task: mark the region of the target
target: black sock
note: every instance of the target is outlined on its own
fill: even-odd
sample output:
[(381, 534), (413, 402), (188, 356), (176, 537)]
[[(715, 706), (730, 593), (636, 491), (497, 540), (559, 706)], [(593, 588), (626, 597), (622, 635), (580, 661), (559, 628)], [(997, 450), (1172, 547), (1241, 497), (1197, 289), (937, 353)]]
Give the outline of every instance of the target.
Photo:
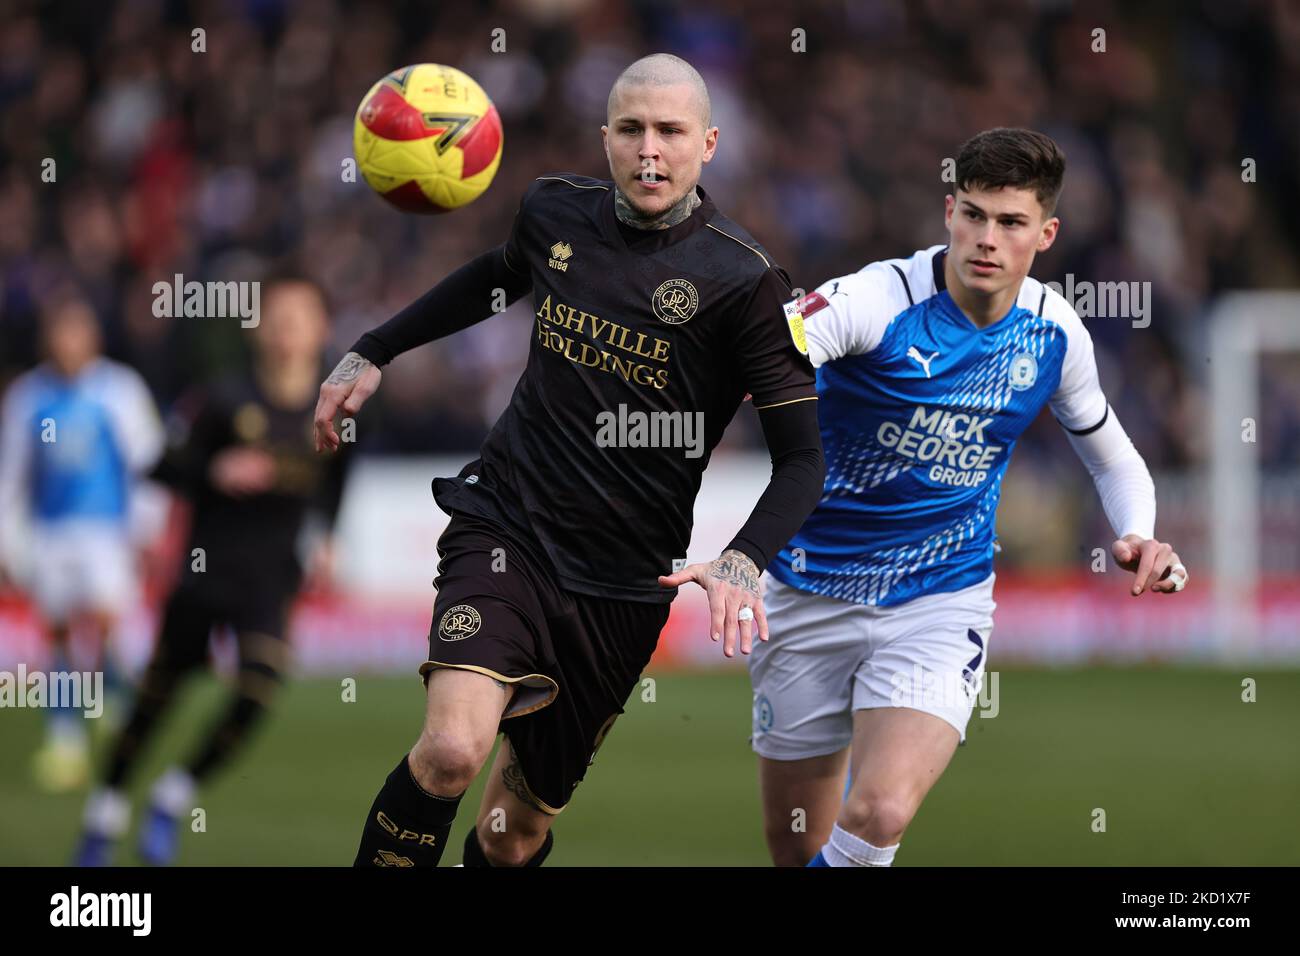
[[(493, 865), (487, 859), (477, 835), (476, 827), (472, 827), (466, 837), (463, 858), (463, 864), (465, 868), (478, 867), (489, 867)], [(554, 844), (553, 832), (548, 830), (543, 844), (523, 867), (540, 867), (550, 852)]]
[(407, 755), (389, 775), (368, 814), (354, 866), (413, 867), (435, 867), (441, 858), (462, 794), (452, 797), (442, 797), (428, 793), (415, 780), (410, 769)]
[(229, 709), (212, 729), (198, 754), (188, 765), (188, 771), (196, 782), (201, 782), (228, 759), (246, 739), (251, 728), (265, 714), (265, 708), (261, 701), (242, 695), (236, 695)]
[(109, 758), (105, 782), (111, 788), (122, 789), (135, 766), (142, 748), (152, 735), (165, 711), (170, 708), (182, 674), (152, 662), (139, 689), (127, 724), (118, 734)]

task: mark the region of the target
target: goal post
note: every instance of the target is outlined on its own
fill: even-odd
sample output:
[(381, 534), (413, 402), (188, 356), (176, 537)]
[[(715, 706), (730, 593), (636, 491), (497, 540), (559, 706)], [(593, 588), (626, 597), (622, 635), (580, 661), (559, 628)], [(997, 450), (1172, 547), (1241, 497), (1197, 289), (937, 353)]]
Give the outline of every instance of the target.
[(1262, 571), (1260, 526), (1261, 486), (1260, 454), (1255, 432), (1266, 409), (1261, 408), (1259, 363), (1264, 353), (1300, 351), (1300, 292), (1278, 291), (1228, 292), (1217, 299), (1210, 314), (1210, 408), (1211, 432), (1209, 543), (1212, 580), (1215, 636), (1222, 659), (1238, 659), (1253, 656), (1263, 623), (1257, 585)]

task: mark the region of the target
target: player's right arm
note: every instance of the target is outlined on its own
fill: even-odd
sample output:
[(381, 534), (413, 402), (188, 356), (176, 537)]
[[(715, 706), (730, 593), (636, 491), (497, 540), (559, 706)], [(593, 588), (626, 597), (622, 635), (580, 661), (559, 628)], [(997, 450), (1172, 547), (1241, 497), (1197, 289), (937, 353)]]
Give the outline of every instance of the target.
[(336, 451), (341, 443), (332, 423), (336, 414), (355, 415), (380, 384), (381, 368), (398, 355), (476, 324), (528, 293), (533, 283), (518, 242), (528, 199), (540, 186), (536, 180), (523, 197), (508, 242), (479, 256), (451, 274), (384, 324), (362, 336), (352, 347), (321, 386), (314, 422), (316, 450)]
[(1091, 475), (1105, 513), (1116, 535), (1110, 551), (1120, 568), (1136, 574), (1130, 592), (1135, 597), (1148, 590), (1159, 593), (1172, 593), (1183, 590), (1188, 580), (1187, 570), (1170, 544), (1155, 538), (1156, 497), (1154, 484), (1148, 468), (1107, 401), (1101, 387), (1091, 337), (1068, 303), (1049, 289), (1049, 310), (1043, 314), (1060, 322), (1067, 335), (1067, 350), (1058, 387), (1049, 402), (1053, 414), (1066, 432), (1070, 444)]

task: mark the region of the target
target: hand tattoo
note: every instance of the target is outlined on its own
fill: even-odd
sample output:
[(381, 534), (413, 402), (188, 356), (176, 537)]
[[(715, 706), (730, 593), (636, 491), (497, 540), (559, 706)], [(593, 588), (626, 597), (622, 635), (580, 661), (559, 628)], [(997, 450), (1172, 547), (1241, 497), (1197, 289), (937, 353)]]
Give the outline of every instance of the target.
[(702, 202), (693, 188), (680, 200), (664, 212), (648, 218), (637, 211), (621, 191), (615, 188), (615, 212), (618, 219), (627, 225), (640, 229), (649, 230), (667, 229), (686, 220)]
[(743, 553), (734, 549), (729, 549), (711, 563), (709, 576), (717, 580), (739, 586), (757, 598), (759, 593), (758, 581), (759, 572), (753, 560)]
[(354, 352), (348, 352), (338, 364), (326, 380), (324, 384), (340, 384), (352, 381), (359, 377), (367, 369), (373, 367), (373, 363)]

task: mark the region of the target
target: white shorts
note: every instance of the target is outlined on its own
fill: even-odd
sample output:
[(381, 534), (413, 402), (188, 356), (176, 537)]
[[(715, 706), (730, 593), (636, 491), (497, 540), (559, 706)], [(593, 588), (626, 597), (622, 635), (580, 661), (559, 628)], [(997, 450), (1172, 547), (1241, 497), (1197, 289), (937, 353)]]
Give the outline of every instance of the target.
[(31, 539), (30, 588), (33, 599), (47, 620), (60, 624), (77, 612), (94, 611), (122, 614), (132, 607), (136, 599), (138, 586), (133, 549), (125, 529), (99, 522), (77, 522), (33, 527)]
[(906, 707), (935, 715), (955, 727), (964, 743), (966, 727), (982, 683), (995, 606), (992, 596), (995, 574), (960, 591), (923, 596), (893, 607), (873, 607), (802, 591), (768, 576), (764, 604), (769, 626), (769, 642), (755, 641), (749, 662), (753, 692), (753, 749), (761, 756), (781, 760), (795, 760), (838, 752), (851, 744), (853, 711), (883, 707)]

